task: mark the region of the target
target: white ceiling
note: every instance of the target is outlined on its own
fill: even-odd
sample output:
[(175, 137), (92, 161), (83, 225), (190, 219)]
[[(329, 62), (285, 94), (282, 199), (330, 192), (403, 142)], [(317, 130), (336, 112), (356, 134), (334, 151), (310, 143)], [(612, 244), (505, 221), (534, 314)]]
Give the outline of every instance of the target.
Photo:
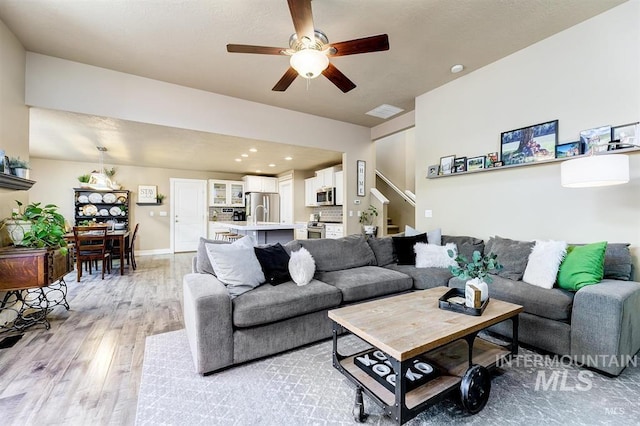
[[(312, 5), (315, 27), (324, 31), (332, 43), (384, 33), (389, 35), (390, 51), (332, 58), (332, 62), (358, 86), (345, 95), (323, 77), (311, 81), (308, 89), (304, 79), (298, 77), (286, 92), (270, 91), (288, 67), (288, 57), (226, 53), (226, 43), (287, 47), (293, 28), (286, 0), (82, 0), (70, 1), (48, 0), (1, 0), (0, 17), (28, 51), (35, 52), (221, 94), (371, 127), (385, 121), (364, 114), (383, 103), (413, 111), (415, 97), (620, 4), (626, 0), (313, 0)], [(149, 128), (149, 138), (141, 127), (111, 121), (120, 130), (123, 141), (138, 139), (155, 143), (159, 139), (157, 131)], [(32, 144), (32, 156), (53, 155), (37, 141)], [(89, 117), (78, 121), (84, 126), (105, 124), (101, 118)], [(466, 65), (461, 74), (451, 74), (449, 68), (456, 63)], [(217, 135), (213, 135), (207, 147), (218, 151)], [(71, 119), (61, 126), (69, 131), (75, 119), (63, 114), (62, 119)], [(141, 163), (137, 159), (124, 157), (116, 161)], [(81, 128), (72, 133), (90, 135), (92, 131)], [(149, 155), (151, 163), (159, 165), (163, 160)], [(55, 114), (43, 114), (55, 121)], [(163, 149), (176, 144), (167, 141)], [(207, 137), (190, 135), (197, 140)]]

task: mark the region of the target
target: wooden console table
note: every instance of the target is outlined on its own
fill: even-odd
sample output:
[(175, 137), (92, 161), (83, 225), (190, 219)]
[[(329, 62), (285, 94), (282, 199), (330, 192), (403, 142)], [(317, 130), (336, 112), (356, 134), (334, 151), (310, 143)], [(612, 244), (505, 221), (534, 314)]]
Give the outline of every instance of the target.
[(0, 325), (0, 332), (13, 331), (19, 331), (36, 324), (44, 324), (47, 330), (50, 326), (46, 316), (54, 306), (63, 305), (68, 311), (69, 307), (66, 299), (67, 287), (63, 277), (72, 270), (72, 266), (69, 254), (62, 254), (60, 249), (37, 249), (17, 247), (2, 247), (0, 251), (0, 292), (6, 292), (0, 304), (0, 313), (11, 310), (16, 316), (12, 323)]

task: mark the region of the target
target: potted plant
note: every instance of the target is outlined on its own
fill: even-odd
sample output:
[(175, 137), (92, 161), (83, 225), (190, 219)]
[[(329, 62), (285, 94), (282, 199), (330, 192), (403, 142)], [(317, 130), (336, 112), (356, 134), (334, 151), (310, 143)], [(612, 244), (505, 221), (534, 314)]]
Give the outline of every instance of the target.
[(375, 219), (378, 215), (377, 209), (372, 205), (370, 205), (367, 210), (363, 211), (360, 216), (359, 220), (360, 224), (362, 224), (365, 235), (374, 236), (377, 234), (377, 226), (373, 225)]
[(163, 200), (167, 197), (164, 194), (158, 193), (156, 199), (157, 197), (157, 202), (158, 204), (162, 204)]
[[(9, 228), (9, 222), (21, 222), (19, 226), (20, 230), (9, 231), (10, 236), (14, 242), (14, 245), (35, 248), (59, 248), (63, 255), (67, 255), (67, 244), (64, 238), (65, 230), (65, 219), (58, 211), (58, 206), (50, 204), (41, 207), (41, 203), (32, 203), (22, 208), (24, 204), (17, 200), (16, 201), (19, 211), (13, 213), (11, 219), (5, 220), (4, 223)], [(22, 238), (14, 239), (14, 236)]]
[(488, 271), (498, 271), (502, 269), (502, 265), (497, 262), (497, 255), (491, 252), (483, 256), (478, 250), (473, 252), (471, 262), (465, 256), (459, 255), (456, 256), (454, 250), (447, 250), (448, 255), (455, 260), (458, 266), (450, 266), (449, 269), (454, 276), (462, 280), (466, 280), (466, 285), (475, 285), (481, 292), (481, 300), (484, 302), (488, 297), (488, 288), (487, 284), (493, 281)]
[(91, 178), (90, 174), (84, 174), (79, 176), (78, 175), (79, 186), (82, 188), (88, 188), (89, 186), (90, 176)]
[(19, 157), (11, 157), (9, 160), (9, 167), (14, 175), (21, 178), (28, 179), (28, 175), (29, 165), (27, 161), (23, 160)]

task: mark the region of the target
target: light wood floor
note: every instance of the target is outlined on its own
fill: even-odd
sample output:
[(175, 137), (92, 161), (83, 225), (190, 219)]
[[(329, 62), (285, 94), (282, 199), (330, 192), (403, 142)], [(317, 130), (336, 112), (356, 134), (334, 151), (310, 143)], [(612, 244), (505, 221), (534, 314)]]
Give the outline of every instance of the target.
[(0, 349), (0, 425), (50, 425), (54, 424), (75, 425), (132, 425), (135, 421), (136, 408), (146, 337), (183, 328), (182, 311), (182, 276), (189, 271), (193, 253), (137, 257), (137, 271), (127, 270), (123, 277), (118, 274), (119, 268), (102, 280), (95, 270), (92, 276), (85, 274), (79, 284), (74, 273), (67, 275), (69, 311), (58, 305), (49, 315), (51, 328), (46, 331), (42, 325), (25, 330), (23, 338), (11, 348)]

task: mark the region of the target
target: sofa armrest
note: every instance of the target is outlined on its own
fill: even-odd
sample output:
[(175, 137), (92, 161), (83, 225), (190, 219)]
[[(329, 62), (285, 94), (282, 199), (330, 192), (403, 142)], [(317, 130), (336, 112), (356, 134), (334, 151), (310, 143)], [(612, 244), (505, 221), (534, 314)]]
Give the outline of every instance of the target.
[(571, 354), (577, 362), (581, 362), (588, 366), (612, 375), (619, 375), (640, 348), (640, 283), (631, 281), (609, 280), (603, 280), (601, 283), (583, 287), (575, 294), (571, 322)]
[(232, 308), (231, 298), (225, 286), (215, 276), (208, 274), (190, 273), (183, 276), (184, 310), (184, 322), (197, 373), (207, 373), (231, 365), (233, 361), (233, 341)]

